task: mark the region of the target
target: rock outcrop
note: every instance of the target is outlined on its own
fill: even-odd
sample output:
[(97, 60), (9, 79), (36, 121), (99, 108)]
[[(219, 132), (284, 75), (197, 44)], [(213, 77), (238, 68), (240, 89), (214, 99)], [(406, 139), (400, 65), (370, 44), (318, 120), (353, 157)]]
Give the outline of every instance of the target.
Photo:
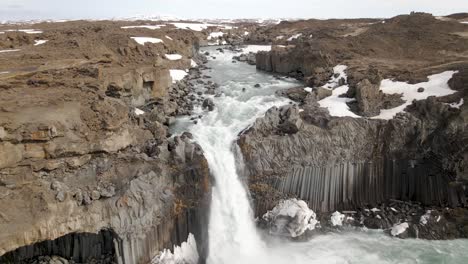
[(452, 88), (459, 91), (457, 100), (450, 96), (417, 101), (406, 109), (406, 113), (401, 113), (389, 121), (363, 118), (340, 117), (330, 117), (326, 110), (318, 106), (315, 92), (308, 94), (300, 108), (290, 105), (269, 110), (264, 118), (260, 118), (247, 130), (242, 133), (238, 142), (243, 154), (248, 170), (250, 190), (255, 201), (258, 216), (276, 205), (279, 199), (297, 197), (306, 201), (315, 212), (328, 212), (336, 210), (354, 209), (386, 202), (390, 199), (421, 202), (425, 206), (431, 205), (457, 207), (467, 206), (467, 197), (465, 192), (467, 164), (466, 155), (467, 126), (466, 105), (461, 105), (460, 109), (451, 107), (445, 100), (458, 101), (460, 96), (466, 101), (466, 83), (462, 85), (460, 81), (467, 72), (463, 67), (458, 74), (453, 76)]
[[(114, 261), (120, 263), (147, 263), (161, 250), (182, 243), (191, 232), (202, 242), (206, 236), (206, 216), (210, 186), (209, 170), (201, 149), (188, 134), (171, 138), (167, 130), (175, 116), (189, 113), (193, 106), (188, 97), (193, 92), (189, 81), (173, 81), (170, 74), (171, 69), (188, 69), (197, 57), (198, 41), (196, 36), (186, 32), (144, 29), (123, 29), (120, 22), (86, 22), (85, 21), (34, 25), (45, 31), (33, 37), (50, 40), (44, 44), (35, 47), (27, 41), (31, 36), (21, 32), (10, 33), (0, 37), (0, 43), (22, 50), (3, 55), (0, 66), (0, 118), (0, 230), (0, 263), (17, 263), (42, 256), (49, 257), (56, 255), (78, 262), (87, 262), (89, 258), (100, 260), (100, 254), (114, 253)], [(163, 43), (139, 44), (129, 37), (135, 34), (163, 39)], [(88, 243), (78, 244), (76, 240), (104, 243), (113, 249), (87, 248)], [(182, 60), (169, 61), (162, 54), (181, 53)], [(25, 41), (14, 41), (10, 35), (23, 36)], [(194, 69), (189, 72), (189, 79), (200, 74)], [(204, 243), (199, 242), (200, 256), (204, 254)], [(104, 231), (113, 234), (100, 236)]]

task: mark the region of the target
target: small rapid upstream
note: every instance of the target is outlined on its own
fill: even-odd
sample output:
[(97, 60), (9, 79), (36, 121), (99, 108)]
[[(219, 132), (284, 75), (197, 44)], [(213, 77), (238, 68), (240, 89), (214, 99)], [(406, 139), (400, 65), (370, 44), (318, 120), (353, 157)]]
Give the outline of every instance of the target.
[(195, 140), (203, 149), (215, 182), (213, 188), (209, 224), (209, 252), (207, 264), (235, 264), (286, 263), (290, 264), (333, 263), (466, 263), (468, 256), (468, 240), (444, 241), (402, 240), (389, 237), (381, 232), (348, 232), (318, 236), (307, 242), (295, 243), (273, 239), (266, 241), (261, 237), (256, 228), (248, 194), (241, 178), (242, 159), (238, 153), (235, 143), (239, 133), (264, 114), (269, 108), (290, 103), (287, 99), (275, 96), (275, 91), (286, 88), (297, 86), (298, 82), (288, 79), (277, 79), (270, 75), (256, 71), (255, 67), (244, 63), (232, 63), (231, 58), (236, 54), (226, 50), (222, 53), (207, 47), (212, 56), (207, 66), (211, 68), (203, 73), (210, 76), (212, 81), (220, 85), (221, 96), (209, 96), (215, 104), (214, 111), (206, 112), (199, 108), (193, 114), (202, 116), (195, 125), (189, 118), (180, 118), (173, 128), (173, 132), (190, 131), (193, 135)]

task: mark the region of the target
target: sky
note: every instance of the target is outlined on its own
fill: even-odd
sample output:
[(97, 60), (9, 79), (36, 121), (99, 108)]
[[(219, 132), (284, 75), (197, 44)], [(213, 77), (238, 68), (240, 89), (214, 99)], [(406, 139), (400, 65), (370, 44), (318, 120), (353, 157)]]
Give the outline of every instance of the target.
[(0, 21), (11, 20), (54, 19), (99, 19), (132, 17), (138, 15), (165, 15), (183, 18), (329, 18), (390, 17), (415, 11), (429, 12), (435, 15), (444, 15), (461, 12), (468, 12), (468, 0), (280, 0), (149, 0), (0, 0)]

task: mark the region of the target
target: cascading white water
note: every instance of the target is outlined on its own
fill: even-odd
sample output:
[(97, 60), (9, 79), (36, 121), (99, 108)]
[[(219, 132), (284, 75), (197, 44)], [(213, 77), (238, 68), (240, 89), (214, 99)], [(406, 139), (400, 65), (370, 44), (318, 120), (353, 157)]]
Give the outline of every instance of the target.
[[(258, 257), (259, 252), (263, 252), (263, 243), (257, 234), (247, 193), (237, 173), (235, 156), (232, 149), (233, 144), (240, 132), (273, 106), (285, 104), (287, 100), (275, 96), (273, 91), (282, 88), (291, 87), (295, 82), (277, 80), (270, 76), (252, 71), (242, 71), (242, 67), (232, 66), (228, 68), (221, 66), (231, 62), (232, 53), (227, 55), (219, 54), (213, 64), (220, 63), (217, 67), (213, 67), (214, 71), (212, 75), (224, 94), (220, 97), (212, 97), (216, 107), (213, 111), (204, 116), (198, 123), (190, 128), (196, 142), (201, 145), (215, 181), (212, 191), (209, 231), (209, 254), (208, 263), (246, 263)], [(257, 82), (261, 82), (259, 88), (253, 88)], [(220, 75), (227, 75), (221, 80), (216, 77)]]
[[(196, 142), (200, 144), (208, 161), (211, 172), (215, 179), (212, 195), (209, 230), (209, 249), (208, 264), (305, 264), (315, 263), (319, 264), (380, 263), (465, 263), (468, 253), (463, 248), (468, 248), (468, 240), (445, 241), (401, 240), (388, 237), (380, 231), (356, 232), (345, 232), (341, 234), (331, 234), (319, 236), (307, 242), (295, 243), (279, 240), (270, 240), (264, 243), (257, 233), (247, 193), (238, 175), (233, 145), (240, 132), (251, 124), (271, 107), (287, 104), (288, 100), (274, 95), (276, 90), (296, 86), (297, 82), (290, 80), (278, 80), (272, 76), (254, 71), (255, 67), (242, 63), (231, 63), (232, 52), (216, 52), (213, 47), (208, 50), (217, 58), (210, 60), (208, 65), (213, 69), (206, 73), (211, 76), (213, 81), (219, 84), (223, 95), (219, 97), (210, 96), (216, 106), (213, 112), (206, 113), (201, 108), (195, 109), (194, 115), (204, 115), (195, 125), (188, 117), (180, 118), (172, 131), (176, 133), (188, 130), (192, 133)], [(260, 83), (260, 88), (253, 86)]]

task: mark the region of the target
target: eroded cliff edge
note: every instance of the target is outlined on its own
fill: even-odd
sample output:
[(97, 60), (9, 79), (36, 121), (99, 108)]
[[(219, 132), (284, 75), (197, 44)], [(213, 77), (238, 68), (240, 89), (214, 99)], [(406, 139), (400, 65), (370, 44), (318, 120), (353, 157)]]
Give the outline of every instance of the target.
[[(192, 103), (187, 99), (191, 89), (188, 81), (171, 78), (171, 71), (188, 72), (197, 60), (199, 38), (191, 31), (174, 29), (124, 28), (129, 22), (91, 22), (77, 21), (64, 23), (44, 23), (34, 25), (38, 32), (9, 31), (8, 25), (1, 26), (5, 33), (0, 36), (1, 50), (14, 50), (2, 53), (0, 83), (0, 228), (0, 255), (3, 261), (18, 263), (26, 259), (44, 255), (57, 255), (80, 262), (88, 262), (91, 258), (104, 263), (147, 263), (161, 250), (179, 244), (187, 239), (189, 233), (194, 233), (197, 239), (203, 242), (210, 186), (208, 166), (201, 149), (188, 134), (177, 137), (169, 137), (168, 128), (175, 116), (189, 113)], [(141, 43), (131, 37), (151, 38), (151, 42)], [(180, 59), (172, 60), (164, 54), (178, 54)], [(102, 255), (111, 253), (111, 259), (100, 259)], [(196, 76), (199, 70), (191, 69), (188, 74)], [(203, 243), (199, 243), (199, 251), (203, 255)]]
[[(468, 29), (465, 24), (452, 20), (437, 19), (428, 14), (413, 14), (380, 21), (367, 21), (357, 20), (320, 22), (313, 20), (285, 23), (265, 29), (251, 39), (271, 40), (275, 44), (270, 52), (258, 52), (256, 61), (258, 69), (291, 76), (304, 81), (309, 88), (299, 87), (282, 93), (296, 103), (277, 109), (272, 109), (240, 135), (239, 144), (246, 163), (249, 186), (254, 202), (257, 215), (262, 215), (276, 205), (281, 199), (298, 198), (305, 200), (313, 211), (325, 214), (336, 210), (363, 211), (376, 207), (386, 215), (370, 213), (375, 219), (373, 228), (386, 228), (406, 219), (399, 213), (392, 213), (390, 203), (402, 202), (404, 215), (417, 214), (417, 222), (426, 209), (448, 207), (454, 209), (441, 212), (455, 224), (451, 227), (433, 228), (440, 238), (467, 237), (467, 154), (468, 128), (466, 103), (468, 87), (468, 60), (467, 56), (468, 40), (464, 34)], [(381, 112), (403, 104), (402, 95), (382, 93), (379, 89), (384, 78), (414, 83), (428, 82), (427, 76), (445, 71), (457, 71), (448, 82), (453, 94), (411, 102), (402, 112), (387, 120), (373, 119)], [(331, 90), (345, 85), (350, 88), (334, 98), (339, 101), (347, 101), (345, 105), (355, 117), (334, 116), (318, 102), (333, 95)], [(345, 80), (332, 68), (339, 64), (348, 66)], [(414, 202), (420, 204), (416, 213), (404, 202)], [(421, 237), (431, 238), (430, 234), (421, 234)]]

